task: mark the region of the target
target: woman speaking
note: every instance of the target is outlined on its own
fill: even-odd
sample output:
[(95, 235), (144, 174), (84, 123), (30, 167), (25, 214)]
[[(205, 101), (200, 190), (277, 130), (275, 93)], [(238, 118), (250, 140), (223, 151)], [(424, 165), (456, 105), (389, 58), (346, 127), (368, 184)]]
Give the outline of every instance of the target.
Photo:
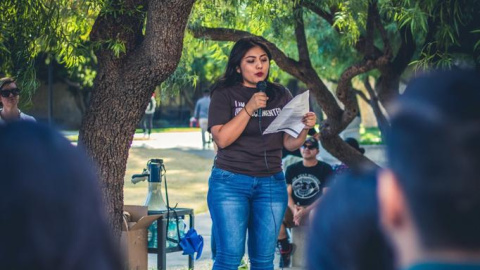
[(271, 54), (260, 38), (252, 37), (241, 39), (232, 47), (225, 73), (212, 88), (211, 101), (209, 112), (209, 128), (218, 149), (209, 181), (208, 204), (213, 223), (213, 236), (216, 242), (216, 256), (213, 269), (237, 269), (244, 253), (247, 228), (248, 230), (248, 249), (251, 269), (273, 269), (274, 253), (279, 230), (287, 204), (287, 193), (285, 180), (281, 165), (282, 147), (292, 151), (298, 149), (305, 140), (308, 130), (315, 125), (316, 115), (312, 112), (305, 114), (302, 120), (305, 126), (297, 139), (283, 132), (265, 135), (261, 134), (276, 117), (284, 106), (293, 98), (285, 87), (268, 81)]

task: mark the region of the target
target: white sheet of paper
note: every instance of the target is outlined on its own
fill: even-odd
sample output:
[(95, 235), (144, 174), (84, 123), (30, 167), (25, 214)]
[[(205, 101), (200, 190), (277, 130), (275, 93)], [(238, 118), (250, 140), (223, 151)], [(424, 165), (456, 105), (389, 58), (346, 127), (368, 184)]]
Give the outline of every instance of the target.
[(262, 134), (268, 134), (283, 131), (295, 138), (297, 138), (302, 130), (306, 126), (301, 122), (303, 117), (309, 110), (309, 89), (303, 93), (293, 98), (290, 102), (285, 105), (280, 113), (276, 118), (267, 128)]

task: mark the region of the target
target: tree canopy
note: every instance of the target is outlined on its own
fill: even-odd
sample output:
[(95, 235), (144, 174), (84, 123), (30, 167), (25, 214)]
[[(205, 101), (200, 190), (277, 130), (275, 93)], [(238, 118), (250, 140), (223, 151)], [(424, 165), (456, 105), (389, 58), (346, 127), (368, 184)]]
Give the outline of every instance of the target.
[[(191, 19), (189, 28), (195, 37), (201, 40), (226, 41), (235, 41), (244, 36), (257, 35), (262, 36), (272, 53), (277, 66), (283, 71), (303, 82), (307, 88), (311, 90), (327, 117), (321, 124), (321, 138), (323, 146), (336, 157), (350, 165), (368, 161), (343, 143), (338, 135), (352, 120), (358, 113), (357, 94), (368, 101), (374, 110), (381, 127), (386, 128), (388, 122), (381, 109), (381, 104), (388, 110), (390, 102), (399, 94), (399, 86), (402, 76), (407, 78), (418, 69), (443, 68), (453, 68), (461, 64), (480, 69), (478, 23), (475, 19), (480, 11), (479, 3), (465, 0), (437, 1), (388, 1), (384, 0), (344, 1), (304, 1), (227, 1), (220, 4), (202, 1), (197, 3), (194, 14)], [(362, 92), (353, 88), (353, 82), (364, 82), (366, 91)], [(326, 86), (328, 81), (337, 83), (335, 89), (330, 89)], [(369, 78), (374, 78), (375, 85), (371, 85)]]

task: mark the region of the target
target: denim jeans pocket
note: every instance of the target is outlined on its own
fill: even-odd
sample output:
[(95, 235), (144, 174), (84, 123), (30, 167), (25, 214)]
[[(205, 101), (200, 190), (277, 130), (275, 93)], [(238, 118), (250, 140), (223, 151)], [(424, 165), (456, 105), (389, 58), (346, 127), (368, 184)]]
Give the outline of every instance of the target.
[(234, 177), (236, 175), (233, 173), (216, 167), (215, 166), (212, 170), (211, 174), (210, 181), (217, 181), (215, 180), (222, 181), (226, 181)]
[(285, 179), (286, 179), (284, 174), (283, 171), (281, 171), (277, 173), (273, 175), (272, 174), (273, 179), (277, 180), (278, 181), (285, 181)]

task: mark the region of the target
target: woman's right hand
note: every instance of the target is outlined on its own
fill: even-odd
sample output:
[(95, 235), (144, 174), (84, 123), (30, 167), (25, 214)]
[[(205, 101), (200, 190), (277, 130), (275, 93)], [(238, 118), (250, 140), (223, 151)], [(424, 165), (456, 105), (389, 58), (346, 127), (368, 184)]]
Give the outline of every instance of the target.
[(257, 92), (253, 94), (253, 95), (246, 105), (245, 104), (245, 108), (250, 115), (254, 113), (256, 111), (261, 108), (265, 108), (266, 106), (267, 100), (269, 99), (265, 92)]
[(218, 125), (211, 127), (211, 131), (214, 139), (218, 147), (223, 148), (227, 147), (240, 137), (252, 116), (255, 111), (261, 108), (265, 108), (268, 98), (265, 93), (257, 92), (251, 98), (247, 103), (244, 108), (245, 113), (239, 113), (232, 119), (224, 125)]

